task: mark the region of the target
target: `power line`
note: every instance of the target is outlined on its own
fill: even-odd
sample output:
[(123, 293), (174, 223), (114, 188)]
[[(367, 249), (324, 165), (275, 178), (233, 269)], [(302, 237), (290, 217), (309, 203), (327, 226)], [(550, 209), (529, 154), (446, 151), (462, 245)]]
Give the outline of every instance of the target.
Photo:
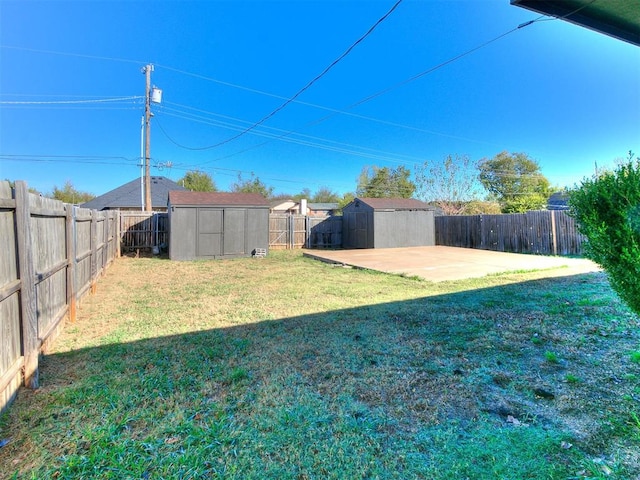
[(31, 48), (8, 45), (0, 45), (0, 48), (17, 50), (30, 52), (34, 53), (38, 53), (56, 55), (92, 59), (113, 61), (127, 63), (136, 63), (134, 64), (149, 63), (144, 61), (133, 60), (116, 57), (99, 56), (95, 55), (64, 52), (50, 50), (40, 49), (35, 49)]
[[(521, 24), (483, 43), (417, 74), (403, 81), (372, 94), (350, 105), (343, 110), (334, 109), (310, 104), (333, 112), (329, 115), (308, 123), (304, 126), (316, 125), (329, 119), (338, 114), (342, 114), (403, 128), (408, 128), (422, 132), (444, 136), (456, 139), (493, 145), (489, 142), (484, 142), (451, 135), (444, 134), (388, 121), (381, 120), (345, 111), (350, 110), (369, 101), (436, 71), (481, 49), (505, 37), (510, 34), (534, 23), (541, 21), (544, 15), (537, 18)], [(271, 114), (247, 128), (237, 135), (226, 140), (210, 146), (194, 148), (177, 143), (162, 129), (161, 129), (168, 139), (181, 148), (192, 150), (204, 150), (217, 147), (236, 139), (254, 129), (270, 116)], [(277, 141), (297, 131), (291, 130), (273, 139)], [(269, 141), (243, 149), (240, 153), (265, 145)], [(282, 107), (295, 100), (297, 94), (271, 113), (277, 112)], [(206, 162), (207, 163), (236, 155), (233, 154)], [(397, 7), (398, 3), (388, 13)]]
[(0, 101), (0, 104), (7, 105), (42, 105), (65, 104), (89, 104), (113, 102), (117, 102), (121, 101), (143, 99), (143, 96), (131, 96), (127, 97), (106, 98), (98, 99), (71, 100), (49, 101)]
[(358, 39), (344, 52), (318, 75), (310, 81), (295, 94), (278, 107), (258, 121), (238, 134), (232, 137), (212, 145), (201, 147), (190, 147), (182, 146), (182, 148), (190, 150), (205, 150), (212, 149), (230, 142), (244, 135), (259, 126), (267, 120), (272, 117), (291, 103), (298, 97), (332, 69), (337, 64), (344, 58), (360, 43), (367, 37), (401, 4), (403, 0), (397, 0), (397, 2), (363, 35)]
[[(288, 131), (274, 127), (264, 126), (262, 128), (274, 131), (275, 133), (264, 132), (259, 130), (252, 132), (252, 134), (278, 140), (330, 150), (336, 151), (374, 158), (384, 159), (398, 162), (397, 158), (404, 157), (403, 163), (406, 161), (422, 161), (423, 159), (413, 156), (383, 151), (360, 145), (356, 145), (310, 135), (298, 133), (296, 135), (303, 138), (283, 138), (294, 132)], [(201, 115), (183, 111), (169, 107), (163, 106), (161, 109), (162, 114), (200, 123), (236, 130), (242, 129), (244, 127), (230, 123), (213, 120)], [(213, 116), (217, 116), (234, 121), (242, 123), (251, 123), (240, 119), (168, 102), (168, 104), (178, 106)], [(168, 140), (177, 146), (182, 148), (182, 145), (171, 137), (156, 118), (159, 127)], [(348, 149), (360, 149), (368, 152), (361, 152), (350, 150), (345, 150), (344, 147)], [(324, 142), (338, 146), (339, 148), (316, 142)], [(276, 134), (284, 131), (285, 135), (278, 135)]]
[[(521, 24), (481, 44), (423, 71), (405, 80), (388, 87), (366, 97), (346, 107), (349, 110), (372, 100), (389, 92), (414, 81), (422, 77), (432, 73), (473, 53), (525, 27), (541, 20), (545, 16), (541, 16), (533, 20)], [(316, 121), (315, 123), (319, 123), (336, 115), (334, 113)]]
[[(138, 162), (140, 158), (129, 158), (122, 156), (80, 155), (48, 155), (4, 154), (0, 154), (0, 159), (6, 161), (34, 162), (35, 163), (50, 162), (80, 164), (103, 165), (111, 166), (115, 165), (132, 166), (139, 167), (139, 163), (133, 164), (129, 162)], [(341, 184), (321, 182), (306, 178), (301, 179), (297, 179), (273, 177), (268, 174), (266, 175), (256, 175), (262, 180), (279, 183), (283, 183), (299, 185), (309, 185), (324, 186), (331, 188), (347, 187), (347, 184)], [(211, 171), (213, 175), (235, 176), (239, 174), (247, 174), (252, 175), (256, 172), (231, 168), (213, 167), (209, 167), (207, 170)], [(186, 171), (191, 170), (190, 166), (172, 163), (171, 169)], [(380, 193), (384, 192), (388, 193), (388, 189), (372, 187), (367, 190), (371, 193)], [(161, 170), (163, 166), (162, 163), (156, 160), (153, 167)], [(542, 174), (526, 174), (519, 177), (540, 177)], [(107, 161), (111, 159), (116, 160), (125, 160), (130, 163)], [(354, 191), (359, 186), (356, 179)], [(399, 194), (403, 192), (399, 191), (395, 192)], [(522, 193), (514, 193), (518, 195)]]
[[(27, 162), (32, 163), (63, 163), (78, 164), (101, 165), (107, 165), (112, 166), (116, 165), (131, 166), (139, 167), (139, 164), (133, 164), (130, 162), (135, 161), (138, 163), (139, 159), (133, 159), (125, 157), (93, 157), (89, 158), (72, 156), (57, 156), (35, 155), (8, 155), (0, 154), (0, 160), (7, 162), (11, 161), (23, 163)], [(107, 161), (111, 159), (114, 160), (122, 160), (120, 161)], [(85, 160), (80, 159), (85, 158)]]
[[(492, 145), (491, 143), (436, 131), (432, 130), (385, 120), (344, 110), (295, 99), (293, 103), (323, 110), (338, 114), (396, 127), (413, 130), (419, 132), (455, 139), (483, 144)], [(163, 65), (154, 65), (158, 68), (161, 68), (181, 74), (226, 86), (243, 90), (253, 93), (283, 100), (287, 100), (288, 97), (220, 80), (195, 73), (186, 71)], [(305, 125), (311, 125), (324, 120), (324, 119), (319, 120)], [(290, 132), (295, 133), (295, 131)]]
[[(372, 159), (404, 164), (407, 160), (401, 160), (391, 157), (387, 157), (370, 153), (356, 151), (329, 145), (325, 145), (300, 139), (290, 138), (283, 138), (285, 135), (276, 135), (261, 131), (255, 130), (251, 134), (272, 139), (278, 139), (286, 142), (335, 152), (348, 154)], [(156, 124), (169, 140), (172, 141), (171, 137), (168, 136), (161, 123), (156, 116)], [(227, 124), (221, 127), (233, 130), (240, 130), (240, 127)], [(190, 120), (211, 125), (213, 123), (203, 120)], [(179, 118), (184, 118), (179, 115), (168, 113), (164, 115), (173, 116)], [(202, 165), (205, 163), (212, 163), (210, 162), (201, 162), (196, 165)]]

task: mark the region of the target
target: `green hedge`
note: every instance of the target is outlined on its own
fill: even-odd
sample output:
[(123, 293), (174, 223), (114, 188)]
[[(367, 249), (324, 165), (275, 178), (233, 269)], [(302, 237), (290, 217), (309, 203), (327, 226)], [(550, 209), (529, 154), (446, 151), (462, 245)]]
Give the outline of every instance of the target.
[(570, 192), (570, 204), (572, 213), (579, 223), (579, 229), (588, 239), (586, 246), (586, 255), (604, 268), (608, 275), (612, 286), (618, 294), (635, 312), (640, 314), (640, 158), (633, 159), (633, 155), (630, 151), (628, 162), (619, 166), (615, 171), (600, 173), (589, 179), (585, 179), (579, 187)]

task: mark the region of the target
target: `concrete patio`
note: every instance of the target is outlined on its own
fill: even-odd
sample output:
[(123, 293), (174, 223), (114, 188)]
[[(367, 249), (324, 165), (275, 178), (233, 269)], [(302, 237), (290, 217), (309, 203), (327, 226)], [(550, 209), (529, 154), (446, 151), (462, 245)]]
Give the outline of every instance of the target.
[(437, 282), (482, 277), (487, 275), (525, 270), (548, 270), (549, 276), (562, 276), (601, 271), (600, 267), (587, 259), (508, 253), (474, 249), (440, 246), (430, 246), (428, 247), (416, 247), (377, 249), (333, 250), (305, 250), (304, 256), (330, 263), (411, 276), (418, 276), (427, 280)]

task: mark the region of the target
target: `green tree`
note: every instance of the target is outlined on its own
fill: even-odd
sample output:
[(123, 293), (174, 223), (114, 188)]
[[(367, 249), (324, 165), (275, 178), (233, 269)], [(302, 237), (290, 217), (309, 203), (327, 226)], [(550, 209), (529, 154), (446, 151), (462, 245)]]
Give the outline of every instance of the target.
[(251, 173), (250, 179), (243, 179), (241, 174), (238, 174), (238, 180), (231, 185), (231, 192), (248, 193), (256, 193), (260, 194), (266, 198), (270, 198), (273, 192), (274, 188), (263, 183), (258, 177)]
[(487, 201), (479, 200), (472, 200), (468, 202), (465, 202), (464, 209), (464, 215), (480, 215), (485, 214), (490, 215), (499, 214), (501, 213), (501, 209), (500, 205), (496, 202)]
[(216, 185), (212, 178), (208, 173), (196, 170), (189, 170), (177, 183), (192, 191), (207, 192), (213, 192), (217, 191)]
[(50, 194), (46, 195), (49, 197), (70, 204), (82, 204), (96, 197), (92, 193), (84, 192), (75, 189), (71, 181), (66, 181), (64, 186), (61, 189), (54, 185), (53, 190)]
[(338, 199), (338, 209), (333, 213), (336, 215), (342, 215), (342, 210), (343, 208), (354, 200), (356, 196), (354, 192), (347, 192), (342, 195), (342, 197)]
[(302, 199), (310, 199), (312, 196), (311, 190), (309, 188), (305, 188), (298, 193), (292, 196), (285, 196), (288, 198), (298, 201)]
[(392, 197), (411, 198), (417, 186), (409, 179), (411, 172), (402, 165), (397, 168), (381, 167), (374, 166), (372, 167), (364, 167), (358, 179), (356, 195), (360, 197), (379, 198), (388, 198)]
[(459, 215), (466, 214), (471, 201), (479, 201), (483, 188), (478, 179), (478, 162), (465, 155), (456, 155), (445, 157), (442, 162), (436, 163), (425, 162), (417, 167), (415, 172), (418, 198), (437, 206), (447, 215)]
[(586, 255), (604, 268), (608, 275), (611, 285), (618, 294), (636, 313), (640, 314), (640, 228), (640, 158), (633, 159), (633, 153), (629, 152), (628, 162), (620, 165), (613, 171), (600, 172), (589, 179), (583, 180), (580, 186), (570, 192), (569, 202), (572, 215), (576, 218), (580, 230), (588, 239), (585, 245)]
[(498, 154), (491, 159), (482, 159), (478, 165), (480, 181), (489, 192), (494, 195), (501, 205), (503, 213), (517, 213), (545, 208), (548, 197), (552, 192), (549, 181), (541, 174), (539, 164), (524, 153), (517, 153), (511, 154), (505, 151)]
[(310, 197), (310, 201), (314, 203), (338, 203), (340, 199), (340, 195), (329, 188), (330, 187), (322, 186)]

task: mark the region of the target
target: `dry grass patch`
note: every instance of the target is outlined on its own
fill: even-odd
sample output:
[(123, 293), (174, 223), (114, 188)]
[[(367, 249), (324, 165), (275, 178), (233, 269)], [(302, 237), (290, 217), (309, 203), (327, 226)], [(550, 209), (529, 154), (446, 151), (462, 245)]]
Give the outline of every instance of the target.
[[(640, 475), (639, 364), (634, 358), (640, 344), (639, 320), (619, 303), (602, 273), (550, 279), (533, 272), (438, 284), (403, 277), (336, 267), (302, 258), (299, 252), (272, 252), (268, 258), (178, 263), (156, 258), (120, 259), (100, 282), (97, 294), (84, 300), (77, 323), (68, 327), (44, 359), (39, 392), (21, 391), (18, 400), (0, 420), (0, 438), (9, 440), (0, 450), (0, 476), (7, 478), (415, 478), (633, 478)], [(556, 361), (549, 361), (544, 352), (552, 352)]]

